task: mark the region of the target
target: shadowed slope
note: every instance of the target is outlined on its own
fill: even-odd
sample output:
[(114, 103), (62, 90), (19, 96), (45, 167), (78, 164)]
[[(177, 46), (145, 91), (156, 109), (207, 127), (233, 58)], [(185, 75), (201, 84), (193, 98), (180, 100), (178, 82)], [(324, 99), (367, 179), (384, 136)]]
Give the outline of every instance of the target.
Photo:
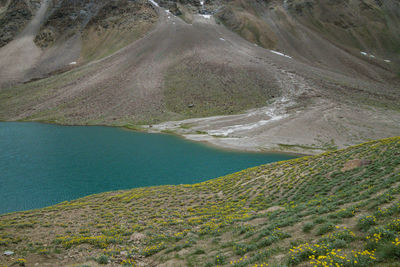
[[(399, 71), (400, 59), (398, 51), (400, 44), (399, 32), (400, 24), (399, 2), (390, 0), (381, 2), (365, 0), (335, 1), (294, 0), (280, 1), (250, 1), (236, 0), (228, 4), (218, 11), (216, 15), (224, 24), (245, 38), (251, 41), (270, 49), (275, 49), (291, 55), (311, 65), (357, 75), (362, 73), (371, 77), (370, 68), (365, 63), (355, 62), (347, 53), (353, 54), (359, 58), (384, 68)], [(367, 56), (359, 52), (367, 52)]]

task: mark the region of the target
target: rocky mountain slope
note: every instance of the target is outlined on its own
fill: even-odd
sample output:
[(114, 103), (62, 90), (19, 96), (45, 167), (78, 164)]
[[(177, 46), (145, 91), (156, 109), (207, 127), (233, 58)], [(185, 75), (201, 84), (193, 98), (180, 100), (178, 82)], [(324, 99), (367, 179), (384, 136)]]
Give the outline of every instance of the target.
[(222, 146), (255, 150), (278, 150), (314, 153), (331, 148), (342, 147), (368, 140), (398, 135), (400, 131), (399, 27), (400, 17), (398, 1), (350, 0), (346, 1), (316, 0), (227, 1), (167, 0), (154, 1), (136, 0), (75, 0), (42, 0), (40, 8), (33, 1), (11, 0), (2, 2), (1, 17), (5, 18), (17, 4), (34, 6), (30, 23), (27, 15), (23, 21), (16, 16), (5, 20), (23, 30), (6, 41), (0, 51), (0, 120), (15, 120), (42, 121), (66, 124), (102, 124), (180, 133), (191, 139), (205, 141)]
[[(8, 39), (3, 42), (4, 47), (0, 51), (3, 59), (0, 63), (0, 86), (7, 87), (20, 83), (51, 76), (58, 73), (68, 71), (78, 63), (83, 64), (95, 59), (109, 55), (144, 35), (152, 26), (157, 18), (156, 13), (147, 1), (130, 1), (126, 0), (116, 1), (94, 1), (90, 0), (84, 1), (72, 1), (66, 0), (62, 1), (48, 0), (36, 3), (41, 7), (34, 17), (27, 10), (17, 7), (32, 2), (21, 0), (10, 0), (3, 19), (10, 24), (15, 25), (13, 33), (15, 39)], [(28, 12), (24, 20), (18, 18), (21, 12)], [(1, 35), (7, 36), (7, 26), (1, 30), (6, 32)], [(32, 50), (36, 52), (25, 53)], [(15, 14), (15, 8), (19, 13)], [(23, 28), (22, 32), (17, 31)], [(12, 14), (7, 16), (8, 12)]]
[(40, 5), (40, 0), (35, 1), (11, 0), (2, 0), (0, 3), (0, 47), (5, 45), (14, 39), (17, 34), (27, 25), (32, 18), (34, 13), (35, 13)]
[(323, 44), (324, 40), (337, 47), (360, 57), (360, 51), (366, 52), (371, 56), (380, 57), (374, 64), (380, 64), (387, 68), (391, 65), (383, 60), (395, 61), (398, 65), (399, 61), (400, 36), (399, 32), (400, 20), (399, 11), (400, 5), (399, 1), (349, 0), (345, 1), (291, 0), (283, 1), (233, 1), (234, 3), (218, 11), (217, 15), (222, 22), (248, 39), (270, 49), (278, 48), (288, 52), (292, 55), (317, 65), (328, 65), (338, 69), (342, 69), (337, 63), (347, 65), (342, 55), (336, 53), (339, 58), (335, 59), (332, 48)]
[(264, 266), (324, 266), (337, 266), (397, 266), (400, 259), (400, 220), (400, 137), (366, 143), (343, 150), (261, 166), (198, 184), (144, 188), (94, 195), (42, 209), (3, 215), (0, 216), (0, 249), (15, 252), (11, 256), (0, 255), (0, 264), (27, 266)]

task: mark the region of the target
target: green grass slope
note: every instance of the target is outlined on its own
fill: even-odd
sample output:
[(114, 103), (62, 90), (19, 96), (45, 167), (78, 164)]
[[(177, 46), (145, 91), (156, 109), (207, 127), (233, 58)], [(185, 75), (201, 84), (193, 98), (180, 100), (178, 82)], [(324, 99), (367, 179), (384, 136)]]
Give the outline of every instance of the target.
[(4, 215), (0, 216), (0, 250), (14, 250), (13, 258), (0, 255), (0, 264), (20, 264), (46, 266), (96, 266), (101, 263), (110, 266), (263, 266), (306, 266), (311, 264), (315, 266), (397, 266), (400, 256), (400, 136), (366, 143), (343, 150), (260, 166), (198, 184), (141, 188), (125, 191), (103, 193), (41, 209)]

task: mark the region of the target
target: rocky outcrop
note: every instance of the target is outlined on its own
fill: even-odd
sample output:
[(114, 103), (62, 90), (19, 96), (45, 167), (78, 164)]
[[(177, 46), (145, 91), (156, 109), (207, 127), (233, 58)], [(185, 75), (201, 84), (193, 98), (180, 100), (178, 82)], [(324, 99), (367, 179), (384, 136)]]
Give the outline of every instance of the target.
[[(4, 13), (0, 18), (0, 47), (5, 45), (14, 39), (14, 38), (27, 24), (33, 16), (33, 12), (31, 8), (26, 1), (22, 0), (12, 0), (8, 6), (7, 10)], [(5, 6), (6, 1), (2, 1), (1, 5)]]
[(88, 27), (97, 26), (105, 29), (110, 28), (129, 29), (135, 21), (145, 20), (154, 20), (155, 16), (154, 12), (146, 12), (146, 7), (149, 11), (151, 8), (151, 4), (146, 1), (138, 1), (118, 0), (110, 1), (103, 6), (94, 17), (92, 17), (87, 26)]
[(70, 0), (63, 0), (54, 6), (50, 13), (49, 17), (42, 27), (41, 31), (36, 37), (35, 41), (37, 45), (43, 48), (49, 47), (62, 38), (66, 39), (75, 34), (79, 34), (89, 28), (107, 29), (116, 28), (121, 30), (128, 29), (140, 21), (155, 20), (155, 13), (151, 11), (152, 7), (148, 1), (144, 0), (131, 1), (127, 0), (114, 0), (110, 1), (102, 0), (90, 0), (76, 1), (76, 4), (71, 4)]
[(88, 0), (78, 1), (62, 0), (55, 3), (49, 11), (49, 15), (41, 30), (35, 39), (35, 43), (39, 46), (43, 48), (50, 46), (61, 36), (71, 36), (84, 27), (90, 19), (93, 13), (94, 13), (103, 5), (105, 1), (99, 0), (92, 1)]
[(4, 8), (6, 6), (8, 2), (7, 0), (0, 0), (0, 8)]

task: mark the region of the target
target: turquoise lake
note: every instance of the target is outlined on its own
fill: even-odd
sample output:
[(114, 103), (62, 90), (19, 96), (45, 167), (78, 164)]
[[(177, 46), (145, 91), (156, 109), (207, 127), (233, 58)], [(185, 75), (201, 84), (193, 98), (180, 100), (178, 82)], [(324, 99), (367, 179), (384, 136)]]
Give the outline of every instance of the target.
[(63, 126), (35, 123), (0, 122), (0, 214), (5, 213), (43, 207), (95, 193), (115, 190), (157, 185), (196, 183), (214, 178), (250, 167), (276, 161), (286, 160), (295, 157), (290, 155), (276, 154), (234, 152), (216, 149), (205, 145), (184, 140), (173, 135), (140, 133), (117, 128), (92, 126)]

